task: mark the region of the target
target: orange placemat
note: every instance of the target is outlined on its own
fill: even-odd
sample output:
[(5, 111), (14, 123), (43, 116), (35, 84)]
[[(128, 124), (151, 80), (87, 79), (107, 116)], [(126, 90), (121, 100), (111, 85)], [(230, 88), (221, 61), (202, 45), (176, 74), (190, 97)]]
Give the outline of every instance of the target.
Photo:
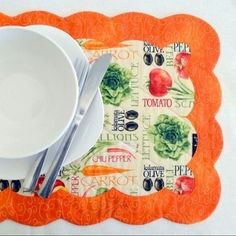
[[(102, 153), (93, 153), (84, 157), (86, 164), (80, 162), (77, 175), (73, 176), (73, 180), (82, 173), (87, 179), (83, 180), (79, 177), (81, 185), (80, 189), (86, 190), (85, 186), (92, 185), (83, 196), (70, 188), (69, 192), (62, 189), (53, 193), (49, 200), (42, 199), (37, 196), (26, 196), (13, 192), (9, 187), (0, 193), (0, 220), (11, 219), (20, 223), (34, 226), (47, 224), (57, 219), (61, 218), (75, 224), (84, 225), (94, 224), (111, 217), (129, 224), (143, 224), (162, 217), (180, 223), (190, 224), (200, 221), (208, 217), (214, 210), (219, 200), (220, 192), (220, 181), (214, 166), (222, 148), (222, 136), (220, 128), (215, 119), (215, 115), (220, 105), (221, 95), (219, 83), (213, 72), (216, 63), (219, 55), (219, 40), (214, 30), (205, 22), (198, 18), (187, 15), (176, 15), (161, 19), (139, 13), (126, 13), (110, 18), (95, 12), (82, 12), (63, 18), (47, 12), (28, 12), (14, 17), (10, 17), (0, 13), (0, 25), (18, 25), (43, 24), (55, 26), (67, 32), (74, 37), (83, 48), (91, 60), (102, 53), (109, 51), (113, 53), (113, 63), (110, 73), (117, 73), (126, 77), (128, 81), (122, 81), (122, 88), (127, 96), (123, 96), (117, 89), (118, 85), (111, 81), (113, 92), (104, 80), (101, 88), (107, 117), (104, 127), (108, 124), (113, 113), (113, 130), (104, 134), (113, 134), (123, 128), (128, 132), (138, 130), (138, 126), (143, 124), (143, 120), (137, 119), (139, 114), (157, 114), (148, 126), (147, 137), (152, 137), (148, 156), (144, 151), (144, 137), (139, 144), (138, 134), (125, 136), (135, 138), (128, 143), (118, 139), (118, 144), (110, 143)], [(143, 65), (139, 72), (144, 79), (136, 100), (141, 101), (144, 110), (134, 110), (135, 105), (128, 102), (128, 96), (134, 96), (135, 87), (134, 80), (130, 79), (136, 73), (128, 71), (126, 67), (134, 68), (142, 61)], [(125, 164), (119, 167), (113, 164), (104, 166), (104, 158), (109, 161), (120, 160), (128, 162), (132, 159), (136, 166)], [(176, 172), (172, 177), (171, 183), (167, 181), (167, 171), (163, 176), (161, 170), (174, 167)], [(60, 179), (66, 178), (73, 169), (76, 173), (76, 166), (72, 165), (63, 169)], [(133, 176), (124, 173), (134, 173), (142, 168), (142, 175), (135, 183)], [(117, 186), (126, 183), (118, 177), (125, 176), (125, 181), (132, 181), (132, 188)], [(189, 139), (197, 136), (197, 149), (191, 154), (190, 146), (195, 146), (194, 142)], [(111, 184), (109, 188), (105, 187), (107, 178), (99, 179), (92, 177), (101, 176), (111, 176), (109, 180)], [(132, 153), (126, 150), (132, 143), (136, 149)], [(128, 49), (129, 53), (133, 58), (127, 58), (127, 51), (121, 51), (122, 47)], [(188, 110), (185, 106), (186, 101), (191, 101)], [(173, 103), (177, 106), (183, 105), (181, 109), (174, 109)], [(181, 145), (176, 145), (176, 135), (181, 139), (177, 140)], [(82, 184), (90, 180), (90, 185)], [(101, 137), (101, 141), (110, 141)], [(142, 182), (142, 191), (138, 184)], [(81, 163), (85, 165), (81, 171)], [(128, 83), (134, 84), (129, 88)]]

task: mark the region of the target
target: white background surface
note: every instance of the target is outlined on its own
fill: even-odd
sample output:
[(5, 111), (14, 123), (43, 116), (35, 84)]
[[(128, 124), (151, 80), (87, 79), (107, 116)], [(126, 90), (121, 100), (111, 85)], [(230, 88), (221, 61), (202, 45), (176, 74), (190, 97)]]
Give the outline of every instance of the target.
[(218, 114), (217, 118), (222, 128), (224, 136), (224, 147), (216, 166), (221, 179), (222, 187), (222, 192), (220, 201), (216, 209), (210, 217), (204, 221), (193, 225), (182, 225), (173, 223), (166, 220), (158, 220), (143, 226), (137, 226), (127, 225), (111, 219), (96, 225), (83, 227), (74, 225), (61, 220), (59, 220), (46, 226), (35, 228), (17, 224), (11, 221), (7, 221), (0, 223), (0, 234), (75, 234), (79, 235), (84, 234), (130, 234), (134, 235), (141, 234), (160, 234), (164, 235), (168, 234), (173, 235), (179, 234), (183, 235), (236, 234), (236, 147), (236, 44), (236, 0), (173, 0), (86, 0), (42, 0), (38, 1), (32, 0), (0, 0), (0, 11), (12, 16), (30, 10), (46, 10), (64, 16), (80, 11), (97, 11), (105, 14), (111, 16), (125, 12), (132, 11), (147, 13), (160, 18), (174, 14), (181, 13), (191, 14), (200, 17), (212, 25), (219, 34), (221, 42), (221, 55), (216, 67), (215, 72), (220, 81), (223, 95), (222, 105)]

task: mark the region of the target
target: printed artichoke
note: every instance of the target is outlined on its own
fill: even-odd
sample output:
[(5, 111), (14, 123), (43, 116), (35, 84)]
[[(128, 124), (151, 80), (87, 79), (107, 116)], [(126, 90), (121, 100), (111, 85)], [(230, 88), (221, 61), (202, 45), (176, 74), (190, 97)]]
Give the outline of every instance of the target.
[(188, 138), (190, 130), (190, 126), (177, 118), (173, 116), (169, 116), (163, 114), (159, 116), (155, 125), (150, 128), (149, 133), (151, 136), (153, 142), (154, 140), (154, 149), (157, 154), (161, 157), (164, 158), (168, 158), (176, 160), (178, 160), (183, 154), (188, 152), (190, 147), (190, 143), (188, 140)]
[(132, 78), (132, 74), (130, 70), (127, 69), (122, 67), (118, 64), (116, 63), (112, 63), (109, 67), (101, 83), (100, 88), (102, 94), (103, 102), (106, 104), (111, 104), (117, 106), (119, 106), (121, 103), (123, 101), (129, 96), (131, 92), (130, 83), (130, 79)]

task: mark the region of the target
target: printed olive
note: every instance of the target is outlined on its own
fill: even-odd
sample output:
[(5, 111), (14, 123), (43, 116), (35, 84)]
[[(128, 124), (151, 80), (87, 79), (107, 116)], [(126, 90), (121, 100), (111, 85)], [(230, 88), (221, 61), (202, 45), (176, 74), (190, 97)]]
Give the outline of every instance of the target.
[(164, 186), (164, 182), (162, 178), (156, 178), (154, 184), (155, 189), (158, 191), (160, 191)]
[(145, 178), (143, 181), (143, 189), (146, 191), (150, 191), (152, 189), (153, 185), (153, 181), (149, 178)]
[(18, 180), (12, 180), (11, 183), (11, 188), (14, 192), (18, 192), (20, 190), (21, 186), (21, 182)]
[(127, 131), (134, 131), (138, 128), (138, 124), (136, 122), (132, 121), (129, 121), (131, 122), (127, 122), (124, 127)]
[(146, 65), (151, 65), (153, 61), (153, 57), (152, 54), (148, 53), (145, 53), (143, 57), (143, 60)]
[(192, 155), (193, 157), (195, 153), (197, 148), (198, 140), (197, 134), (192, 134)]
[(9, 187), (9, 183), (8, 180), (0, 180), (0, 191), (2, 191), (7, 188)]
[(154, 60), (155, 60), (156, 65), (161, 66), (164, 62), (164, 56), (162, 54), (156, 53), (155, 56)]
[(138, 116), (139, 115), (137, 111), (133, 110), (130, 110), (125, 113), (125, 118), (131, 120), (133, 120), (137, 118)]

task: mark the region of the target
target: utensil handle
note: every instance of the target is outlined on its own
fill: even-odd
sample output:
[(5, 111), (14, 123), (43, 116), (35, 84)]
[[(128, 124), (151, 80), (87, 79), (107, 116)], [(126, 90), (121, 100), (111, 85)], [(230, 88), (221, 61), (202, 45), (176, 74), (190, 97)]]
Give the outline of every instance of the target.
[(48, 149), (46, 149), (46, 150), (38, 154), (37, 158), (34, 163), (34, 164), (27, 174), (27, 178), (24, 180), (23, 185), (23, 191), (26, 192), (32, 192), (34, 191), (37, 184), (37, 182), (41, 173), (42, 167), (44, 163), (44, 161), (48, 151)]
[(38, 195), (44, 198), (47, 198), (51, 193), (53, 189), (54, 185), (55, 182), (58, 176), (58, 174), (65, 159), (67, 155), (71, 145), (74, 137), (78, 128), (79, 124), (78, 122), (73, 122), (70, 132), (69, 131), (67, 136), (63, 139), (61, 152), (57, 153), (53, 162), (49, 170), (48, 171), (46, 176), (41, 187), (38, 192)]

